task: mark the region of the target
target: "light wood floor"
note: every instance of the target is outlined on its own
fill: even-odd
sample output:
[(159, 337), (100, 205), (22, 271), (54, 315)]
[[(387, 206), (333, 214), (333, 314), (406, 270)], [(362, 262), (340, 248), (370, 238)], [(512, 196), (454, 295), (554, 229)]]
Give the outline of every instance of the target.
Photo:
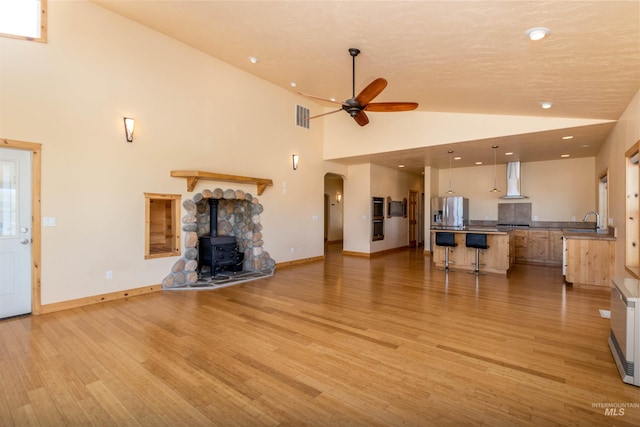
[(315, 262), (278, 270), (272, 278), (212, 291), (168, 291), (56, 313), (0, 321), (0, 426), (33, 425), (259, 426), (263, 425), (372, 426), (479, 425), (640, 425), (640, 407), (624, 408), (624, 415), (606, 417), (603, 403), (640, 405), (640, 388), (622, 383), (607, 345), (609, 321), (601, 318), (597, 309), (610, 307), (608, 292), (563, 286), (559, 268), (518, 266), (509, 278), (497, 275), (474, 276), (463, 272), (446, 273), (433, 269), (420, 251), (404, 250), (372, 258), (344, 257), (332, 246), (325, 262)]

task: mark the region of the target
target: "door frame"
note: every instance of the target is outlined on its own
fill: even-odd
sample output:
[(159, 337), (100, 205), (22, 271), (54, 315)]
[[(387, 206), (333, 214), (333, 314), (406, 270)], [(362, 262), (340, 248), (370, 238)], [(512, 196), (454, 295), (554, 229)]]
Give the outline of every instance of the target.
[(41, 272), (40, 268), (41, 264), (41, 202), (40, 198), (41, 190), (41, 152), (42, 144), (6, 139), (0, 139), (0, 147), (20, 150), (31, 151), (31, 212), (32, 216), (31, 223), (32, 236), (31, 255), (31, 313), (35, 315), (41, 314)]
[(419, 233), (418, 226), (418, 191), (409, 190), (409, 196), (407, 202), (408, 226), (408, 241), (410, 248), (418, 247), (418, 237)]

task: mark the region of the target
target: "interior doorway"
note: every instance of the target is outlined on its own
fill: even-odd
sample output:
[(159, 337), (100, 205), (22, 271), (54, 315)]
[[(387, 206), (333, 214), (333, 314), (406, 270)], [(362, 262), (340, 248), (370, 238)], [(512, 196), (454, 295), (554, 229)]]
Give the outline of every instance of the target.
[(326, 244), (342, 244), (343, 240), (343, 223), (344, 185), (342, 176), (334, 173), (327, 173), (324, 177), (324, 232), (324, 240)]

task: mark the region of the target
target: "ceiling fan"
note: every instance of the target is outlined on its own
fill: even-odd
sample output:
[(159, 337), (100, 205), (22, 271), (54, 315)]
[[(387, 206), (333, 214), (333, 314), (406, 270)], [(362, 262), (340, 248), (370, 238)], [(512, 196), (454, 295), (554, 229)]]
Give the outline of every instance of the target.
[(377, 78), (367, 86), (356, 96), (355, 93), (355, 58), (361, 51), (356, 48), (349, 48), (349, 53), (352, 57), (353, 66), (352, 85), (352, 97), (343, 102), (339, 102), (299, 92), (299, 94), (309, 98), (316, 99), (341, 105), (341, 108), (334, 111), (310, 117), (312, 119), (336, 113), (343, 110), (349, 113), (360, 126), (364, 126), (370, 122), (365, 111), (376, 112), (393, 112), (414, 110), (418, 107), (418, 103), (412, 102), (386, 102), (372, 103), (371, 101), (383, 91), (387, 85), (387, 81), (383, 78)]

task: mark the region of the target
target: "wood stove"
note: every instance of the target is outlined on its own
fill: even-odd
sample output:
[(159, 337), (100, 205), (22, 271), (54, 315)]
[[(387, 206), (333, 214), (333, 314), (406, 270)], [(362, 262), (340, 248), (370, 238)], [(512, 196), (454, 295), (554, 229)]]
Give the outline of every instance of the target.
[(230, 271), (235, 272), (242, 271), (242, 265), (244, 261), (244, 254), (239, 251), (235, 236), (217, 236), (218, 199), (209, 199), (210, 213), (210, 235), (199, 237), (199, 250), (198, 273), (202, 273), (202, 267), (206, 266), (210, 268), (211, 276), (215, 276), (219, 271)]

